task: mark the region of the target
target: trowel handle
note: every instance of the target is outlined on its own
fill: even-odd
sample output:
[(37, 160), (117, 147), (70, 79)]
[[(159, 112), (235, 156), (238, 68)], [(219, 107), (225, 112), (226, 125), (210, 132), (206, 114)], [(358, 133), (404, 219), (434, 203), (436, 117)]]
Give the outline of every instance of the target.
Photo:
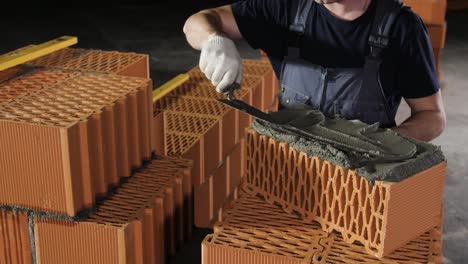
[(225, 93), (227, 97), (228, 101), (229, 100), (233, 99), (233, 94), (235, 90), (240, 89), (240, 84), (236, 82), (233, 83), (226, 88), (226, 92)]

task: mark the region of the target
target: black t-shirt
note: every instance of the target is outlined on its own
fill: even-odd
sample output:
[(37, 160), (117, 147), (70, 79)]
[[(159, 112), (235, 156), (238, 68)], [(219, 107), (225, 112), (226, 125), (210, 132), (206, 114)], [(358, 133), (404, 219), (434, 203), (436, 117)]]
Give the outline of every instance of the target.
[[(433, 51), (427, 29), (418, 15), (410, 10), (404, 10), (395, 25), (392, 35), (392, 41), (390, 46), (385, 52), (384, 61), (381, 67), (381, 79), (386, 93), (396, 98), (419, 98), (431, 95), (438, 91), (439, 85), (435, 67)], [(368, 38), (371, 30), (378, 0), (373, 0), (365, 13), (356, 19), (351, 21), (342, 20), (334, 16), (322, 5), (314, 2), (307, 20), (306, 29), (299, 45), (301, 57), (310, 62), (324, 67), (341, 68), (363, 67), (365, 57), (369, 52)], [(289, 22), (294, 20), (290, 17), (292, 0), (244, 0), (232, 4), (232, 11), (240, 31), (245, 40), (254, 48), (264, 50), (268, 55), (278, 77), (283, 59), (287, 50), (287, 45)]]

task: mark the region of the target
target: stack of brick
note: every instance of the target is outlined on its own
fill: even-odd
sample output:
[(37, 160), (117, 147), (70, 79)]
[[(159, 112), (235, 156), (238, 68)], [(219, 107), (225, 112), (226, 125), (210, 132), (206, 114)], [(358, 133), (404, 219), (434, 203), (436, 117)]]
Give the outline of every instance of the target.
[[(165, 139), (163, 146), (153, 146), (153, 148), (162, 152), (167, 156), (184, 157), (194, 161), (193, 169), (194, 205), (194, 222), (196, 227), (208, 227), (218, 218), (221, 208), (234, 198), (237, 187), (240, 183), (242, 177), (243, 132), (253, 122), (250, 116), (230, 108), (215, 100), (225, 96), (217, 93), (213, 86), (197, 67), (188, 72), (189, 80), (178, 87), (170, 93), (154, 103), (154, 121), (157, 127), (163, 127), (162, 133)], [(233, 95), (262, 110), (275, 109), (274, 100), (277, 89), (275, 77), (272, 67), (268, 62), (261, 60), (247, 60), (243, 61), (244, 77), (240, 89)]]
[[(141, 167), (142, 161), (151, 157), (150, 141), (151, 89), (151, 82), (146, 79), (89, 73), (67, 72), (45, 69), (0, 84), (0, 94), (9, 94), (10, 90), (18, 91), (15, 87), (26, 87), (37, 88), (36, 84), (49, 77), (58, 76), (60, 80), (55, 79), (53, 84), (27, 91), (6, 102), (2, 102), (0, 108), (0, 146), (0, 165), (7, 177), (0, 177), (0, 204), (12, 204), (22, 207), (74, 216), (77, 212), (93, 205), (94, 197), (105, 195), (109, 187), (117, 184), (121, 177), (130, 176), (132, 168)], [(24, 192), (17, 192), (20, 187)]]
[(368, 253), (378, 257), (385, 256), (431, 228), (440, 224), (442, 211), (442, 200), (446, 168), (446, 161), (442, 162), (399, 182), (376, 181), (372, 186), (367, 179), (357, 174), (355, 170), (347, 169), (316, 157), (312, 157), (291, 147), (286, 143), (278, 141), (249, 129), (246, 133), (246, 188), (263, 196), (266, 201), (278, 204), (288, 212), (295, 212), (305, 220), (318, 222), (324, 231), (340, 233), (345, 241), (351, 243), (359, 242)]
[(0, 263), (164, 263), (166, 255), (173, 254), (182, 243), (191, 237), (193, 222), (192, 161), (186, 159), (154, 156), (151, 147), (151, 116), (153, 112), (151, 81), (148, 77), (148, 56), (139, 54), (75, 49), (64, 49), (23, 65), (0, 72), (0, 163), (3, 172), (0, 178)]
[(437, 70), (440, 80), (440, 57), (441, 51), (445, 46), (445, 42), (447, 26), (445, 19), (447, 8), (447, 0), (404, 0), (404, 3), (408, 6), (417, 14), (421, 17), (427, 28), (430, 36), (435, 59), (436, 63)]
[(239, 198), (232, 203), (232, 208), (225, 213), (223, 221), (216, 223), (214, 227), (214, 234), (208, 235), (202, 243), (202, 264), (267, 263), (280, 263), (284, 264), (303, 263), (408, 263), (441, 263), (441, 233), (440, 226), (435, 226), (385, 257), (379, 258), (369, 255), (360, 244), (346, 242), (342, 235), (338, 233), (331, 233), (323, 231), (318, 223), (306, 221), (296, 214), (287, 213), (280, 206), (268, 203), (261, 197), (241, 190)]
[(129, 179), (96, 205), (92, 213), (77, 220), (72, 221), (46, 215), (20, 211), (1, 211), (0, 220), (3, 228), (0, 236), (2, 243), (0, 247), (0, 263), (151, 263), (164, 263), (166, 254), (174, 254), (176, 249), (183, 241), (191, 236), (191, 228), (185, 220), (190, 213), (184, 202), (192, 196), (191, 189), (183, 186), (190, 185), (191, 175), (186, 171), (190, 169), (191, 161), (160, 157), (152, 160), (133, 174)]
[(287, 144), (257, 133), (252, 129), (246, 129), (245, 174), (238, 200), (232, 202), (229, 208), (215, 225), (213, 234), (208, 236), (202, 243), (202, 259), (204, 264), (219, 263), (351, 263), (359, 262), (372, 263), (441, 263), (441, 254), (442, 200), (446, 168), (446, 161), (441, 162), (410, 177), (399, 182), (376, 181), (372, 184), (353, 170), (344, 168), (303, 152), (298, 151)]

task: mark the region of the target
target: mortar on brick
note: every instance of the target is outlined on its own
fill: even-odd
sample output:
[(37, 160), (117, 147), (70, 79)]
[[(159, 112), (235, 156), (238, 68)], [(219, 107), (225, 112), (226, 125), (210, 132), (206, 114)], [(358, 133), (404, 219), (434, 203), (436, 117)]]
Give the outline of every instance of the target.
[[(314, 110), (283, 110), (268, 114), (283, 125), (274, 124), (259, 120), (255, 120), (252, 127), (259, 133), (288, 144), (295, 149), (331, 162), (339, 166), (349, 169), (355, 169), (358, 174), (364, 177), (372, 184), (377, 180), (381, 181), (398, 182), (446, 160), (440, 148), (434, 145), (413, 139), (401, 136), (389, 129), (382, 129), (374, 125), (369, 125), (357, 120), (347, 120), (339, 118), (327, 118), (321, 112)], [(313, 135), (315, 139), (302, 137), (289, 129), (289, 125), (293, 125), (301, 130)], [(338, 143), (326, 143), (334, 141)], [(375, 156), (380, 157), (375, 160)]]

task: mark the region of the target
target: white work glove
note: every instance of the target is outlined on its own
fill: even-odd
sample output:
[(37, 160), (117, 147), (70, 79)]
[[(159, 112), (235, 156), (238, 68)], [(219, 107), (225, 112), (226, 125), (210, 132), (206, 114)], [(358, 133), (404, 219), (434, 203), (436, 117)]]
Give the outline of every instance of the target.
[(212, 83), (215, 86), (218, 93), (226, 93), (229, 86), (235, 82), (240, 84), (242, 77), (242, 67), (240, 55), (234, 43), (231, 39), (217, 35), (213, 35), (206, 41), (202, 47), (199, 64), (201, 70)]

